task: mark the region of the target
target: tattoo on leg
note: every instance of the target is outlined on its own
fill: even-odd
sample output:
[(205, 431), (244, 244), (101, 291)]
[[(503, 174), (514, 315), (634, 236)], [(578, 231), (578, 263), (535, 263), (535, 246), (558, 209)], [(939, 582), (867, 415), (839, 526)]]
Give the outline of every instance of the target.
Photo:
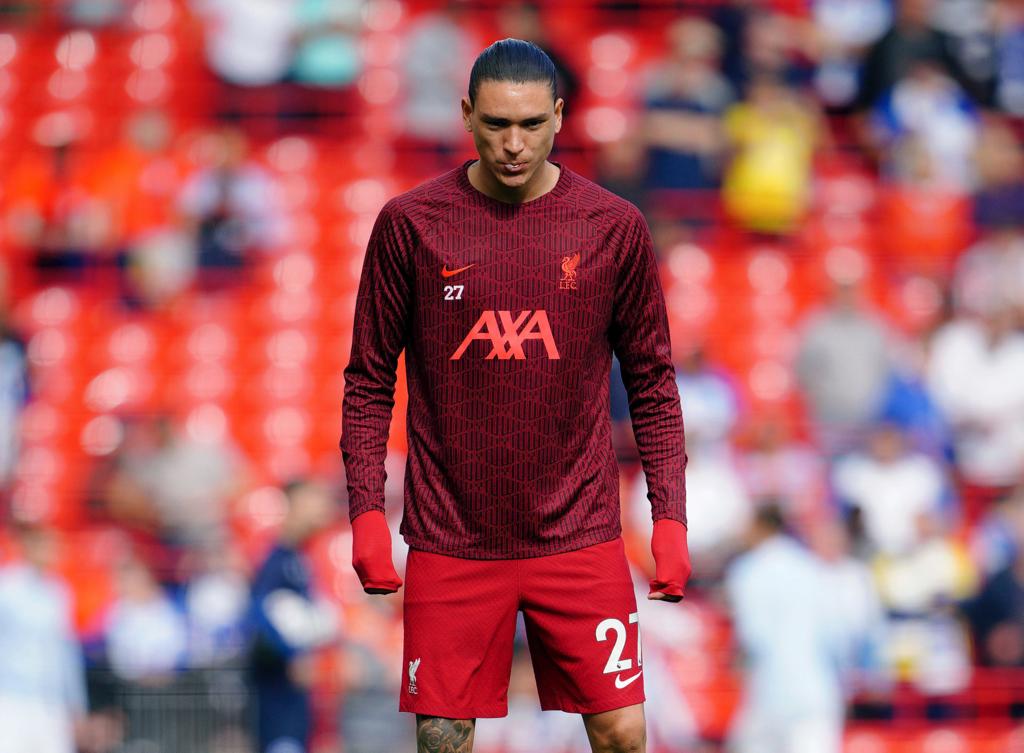
[(437, 717), (417, 716), (417, 753), (471, 753), (476, 720), (460, 720)]

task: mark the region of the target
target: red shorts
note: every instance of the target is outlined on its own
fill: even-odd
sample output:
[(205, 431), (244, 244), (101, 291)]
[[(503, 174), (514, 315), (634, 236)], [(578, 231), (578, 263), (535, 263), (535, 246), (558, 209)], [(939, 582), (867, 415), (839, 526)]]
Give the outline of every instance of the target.
[(448, 718), (506, 717), (507, 698), (518, 610), (522, 610), (542, 709), (581, 713), (597, 713), (644, 702), (644, 695), (636, 601), (622, 540), (618, 539), (570, 552), (534, 558), (497, 560), (470, 560), (410, 549), (407, 562), (404, 595), (404, 650), (399, 710)]

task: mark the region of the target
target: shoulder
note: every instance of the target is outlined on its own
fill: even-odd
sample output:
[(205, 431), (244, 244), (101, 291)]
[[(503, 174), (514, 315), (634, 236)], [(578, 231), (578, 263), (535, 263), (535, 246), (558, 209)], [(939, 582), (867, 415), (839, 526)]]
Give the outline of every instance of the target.
[(636, 205), (583, 176), (563, 166), (568, 172), (570, 187), (561, 198), (562, 202), (572, 208), (580, 219), (602, 226), (608, 234), (631, 234), (647, 230), (647, 224), (643, 214)]
[(459, 185), (458, 173), (463, 167), (459, 166), (400, 194), (389, 200), (381, 210), (381, 215), (397, 223), (408, 223), (414, 226), (429, 224), (450, 211), (453, 207), (462, 203), (463, 195)]
[(634, 220), (643, 218), (642, 214), (636, 205), (595, 182), (572, 170), (563, 166), (570, 183), (570, 190), (565, 193), (564, 200), (578, 205), (582, 207), (592, 207), (596, 210), (608, 216)]

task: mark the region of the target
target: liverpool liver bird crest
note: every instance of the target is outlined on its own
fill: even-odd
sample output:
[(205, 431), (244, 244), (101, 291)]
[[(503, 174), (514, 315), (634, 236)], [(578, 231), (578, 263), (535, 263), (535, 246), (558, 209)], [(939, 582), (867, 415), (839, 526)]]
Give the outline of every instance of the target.
[(577, 284), (576, 282), (577, 274), (576, 270), (580, 262), (580, 253), (577, 252), (570, 256), (564, 256), (561, 263), (561, 267), (563, 274), (559, 284), (560, 289), (577, 289)]

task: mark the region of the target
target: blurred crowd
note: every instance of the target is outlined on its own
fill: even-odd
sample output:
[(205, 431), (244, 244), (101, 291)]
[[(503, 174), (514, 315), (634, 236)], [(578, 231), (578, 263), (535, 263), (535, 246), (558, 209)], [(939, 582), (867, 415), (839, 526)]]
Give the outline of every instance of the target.
[[(247, 429), (218, 408), (117, 411), (117, 376), (92, 381), (82, 401), (95, 415), (81, 435), (87, 472), (69, 493), (78, 512), (67, 525), (25, 489), (46, 457), (26, 450), (59, 381), (40, 377), (58, 344), (25, 309), (75, 294), (95, 303), (76, 315), (166, 325), (189, 308), (243, 299), (268, 275), (283, 285), (283, 319), (305, 304), (292, 253), (310, 242), (302, 195), (315, 190), (282, 174), (336, 134), (385, 159), (388, 191), (417, 182), (470, 157), (458, 109), (474, 55), (496, 37), (536, 40), (555, 60), (567, 118), (555, 156), (643, 208), (663, 266), (687, 441), (689, 539), (695, 570), (687, 601), (677, 608), (645, 601), (651, 513), (629, 426), (628, 399), (616, 369), (610, 389), (627, 548), (636, 571), (652, 751), (753, 751), (765, 736), (829, 752), (846, 724), (869, 720), (941, 722), (983, 715), (970, 701), (989, 678), (1002, 685), (993, 720), (1009, 724), (1024, 715), (1024, 3), (1017, 0), (838, 0), (563, 4), (293, 0), (69, 0), (50, 4), (0, 2), (0, 105), (11, 86), (7, 66), (22, 35), (52, 28), (60, 70), (70, 73), (101, 43), (169, 7), (178, 44), (194, 36), (211, 99), (198, 122), (184, 120), (173, 101), (138, 102), (115, 133), (97, 134), (75, 109), (53, 108), (26, 124), (27, 149), (1, 142), (0, 485), (7, 531), (0, 546), (0, 729), (25, 729), (24, 739), (0, 739), (0, 751), (83, 751), (274, 750), (378, 751), (408, 748), (411, 722), (397, 714), (401, 598), (365, 598), (348, 564), (350, 547), (341, 464), (334, 447), (268, 469), (239, 438)], [(484, 753), (587, 751), (582, 725), (567, 715), (540, 714), (524, 642), (512, 670), (509, 718), (480, 722), (475, 749)], [(686, 313), (709, 295), (712, 273), (738, 260), (765, 293), (747, 301), (735, 282), (718, 283), (719, 305), (776, 321), (784, 336), (777, 368), (747, 376), (755, 357), (732, 348), (743, 336)], [(187, 345), (199, 353), (196, 390), (214, 395), (230, 350), (212, 324)], [(395, 529), (400, 519), (404, 457), (400, 438), (388, 458), (388, 512)], [(266, 384), (280, 393), (303, 379), (284, 340)], [(365, 185), (340, 201), (371, 219), (387, 195)], [(359, 215), (351, 238), (322, 257), (338, 268), (359, 264)], [(795, 303), (779, 292), (800, 274), (811, 281), (809, 299)], [(324, 170), (348, 177), (362, 156), (348, 150)], [(912, 300), (909, 320), (891, 303), (891, 289)], [(161, 43), (145, 35), (140, 59), (158, 55)]]

